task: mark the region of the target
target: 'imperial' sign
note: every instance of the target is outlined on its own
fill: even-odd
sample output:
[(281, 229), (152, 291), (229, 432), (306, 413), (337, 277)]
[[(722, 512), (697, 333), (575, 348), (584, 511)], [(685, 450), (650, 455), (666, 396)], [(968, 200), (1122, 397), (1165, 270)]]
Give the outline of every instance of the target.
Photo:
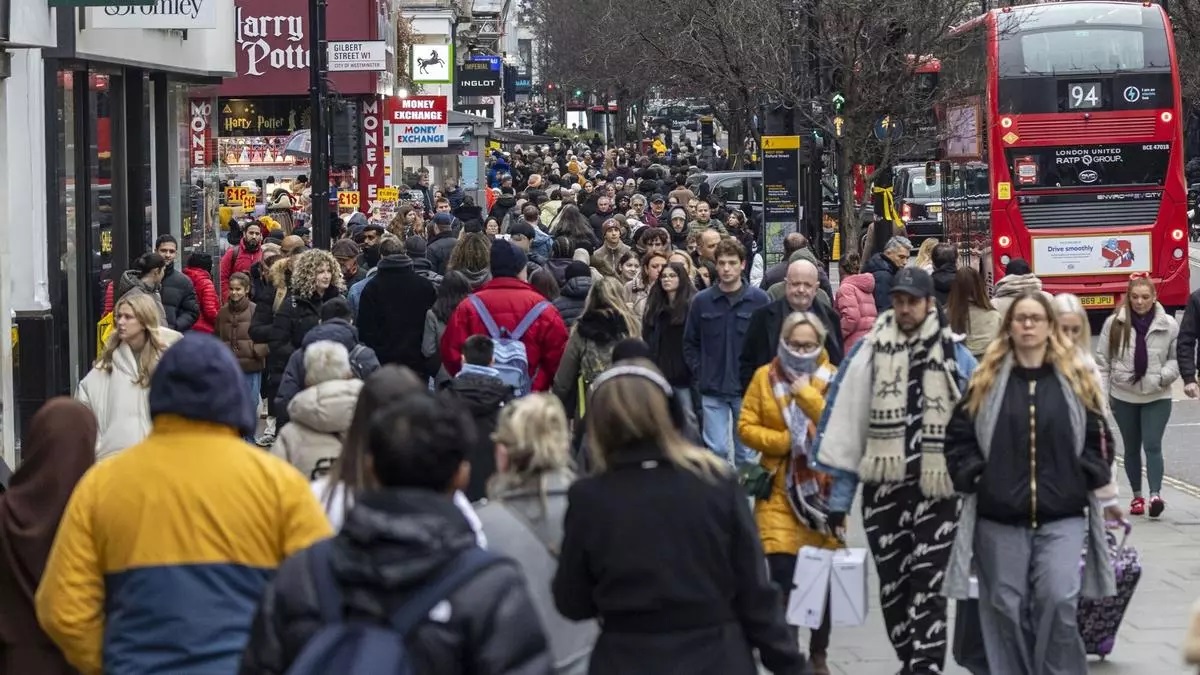
[(394, 145), (401, 148), (426, 148), (437, 147), (444, 148), (448, 146), (448, 105), (446, 96), (411, 96), (404, 98), (393, 98), (388, 101), (387, 115), (392, 128)]
[(87, 27), (106, 29), (215, 29), (217, 25), (217, 0), (158, 0), (150, 4), (128, 4), (108, 6), (89, 10)]

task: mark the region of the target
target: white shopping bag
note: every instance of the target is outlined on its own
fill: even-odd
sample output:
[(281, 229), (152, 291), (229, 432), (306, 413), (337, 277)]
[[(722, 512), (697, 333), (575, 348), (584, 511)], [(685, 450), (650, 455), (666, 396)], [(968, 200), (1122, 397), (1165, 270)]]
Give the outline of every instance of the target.
[(793, 589), (789, 597), (786, 618), (788, 624), (817, 630), (821, 626), (830, 585), (830, 578), (834, 551), (815, 547), (805, 546), (798, 552), (793, 581)]
[(832, 626), (859, 626), (865, 624), (868, 606), (867, 571), (866, 567), (867, 551), (862, 548), (837, 549), (832, 558), (830, 592)]
[(971, 575), (969, 578), (969, 590), (968, 595), (969, 599), (979, 599), (979, 589), (977, 576)]

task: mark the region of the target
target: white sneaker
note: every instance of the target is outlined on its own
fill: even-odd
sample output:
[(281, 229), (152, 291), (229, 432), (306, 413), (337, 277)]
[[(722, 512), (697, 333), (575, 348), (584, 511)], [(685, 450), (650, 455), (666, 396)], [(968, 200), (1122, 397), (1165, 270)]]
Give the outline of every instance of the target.
[(259, 397), (258, 414), (261, 419), (266, 419), (269, 415), (267, 402), (265, 398)]
[(266, 448), (272, 446), (276, 438), (276, 419), (268, 416), (263, 434), (255, 441), (258, 446)]

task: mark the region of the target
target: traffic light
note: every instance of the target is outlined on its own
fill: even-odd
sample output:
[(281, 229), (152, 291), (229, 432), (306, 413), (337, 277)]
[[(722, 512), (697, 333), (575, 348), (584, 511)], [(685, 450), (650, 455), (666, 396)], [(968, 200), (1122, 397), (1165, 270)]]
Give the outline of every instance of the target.
[(548, 84), (547, 82), (546, 88), (548, 92), (553, 92), (556, 90), (556, 86), (553, 82), (549, 82)]
[(578, 88), (574, 90), (574, 95), (576, 98), (580, 98), (584, 95), (582, 90)]

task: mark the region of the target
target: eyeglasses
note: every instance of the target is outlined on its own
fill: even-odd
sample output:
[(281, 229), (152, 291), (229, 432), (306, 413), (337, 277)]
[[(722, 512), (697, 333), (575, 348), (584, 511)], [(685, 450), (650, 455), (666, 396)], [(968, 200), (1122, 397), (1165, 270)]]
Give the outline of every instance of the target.
[(797, 342), (788, 340), (790, 341), (785, 341), (786, 346), (791, 350), (797, 352), (806, 353), (814, 351), (821, 346), (817, 343), (811, 342)]
[(1030, 325), (1034, 326), (1039, 325), (1048, 321), (1048, 317), (1044, 315), (1017, 315), (1013, 317), (1013, 323), (1016, 324), (1030, 326)]

